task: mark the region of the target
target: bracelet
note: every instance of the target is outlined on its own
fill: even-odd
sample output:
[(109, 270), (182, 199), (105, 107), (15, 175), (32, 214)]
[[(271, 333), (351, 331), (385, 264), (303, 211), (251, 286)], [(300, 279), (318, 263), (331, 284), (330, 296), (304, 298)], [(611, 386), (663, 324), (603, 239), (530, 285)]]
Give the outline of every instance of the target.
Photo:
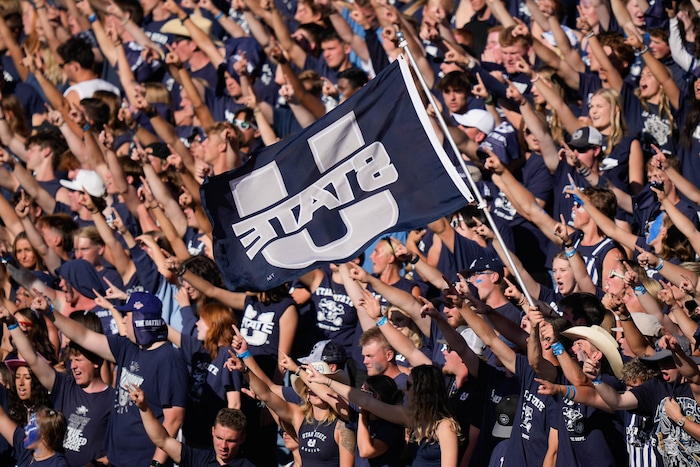
[(383, 316), (380, 320), (376, 322), (376, 326), (379, 327), (384, 325), (388, 321), (386, 316)]
[(523, 295), (518, 301), (517, 305), (522, 308), (527, 304), (527, 298)]
[(536, 83), (541, 77), (540, 73), (537, 73), (535, 77), (533, 77), (535, 78), (530, 80), (531, 83)]
[(640, 284), (634, 288), (635, 294), (635, 295), (639, 296), (644, 295), (647, 291), (647, 290), (644, 285), (642, 285)]
[(493, 95), (491, 94), (489, 94), (487, 98), (484, 100), (484, 104), (486, 105), (490, 105), (493, 104), (494, 100)]
[(178, 272), (178, 277), (182, 277), (187, 271), (187, 266), (183, 264)]
[(54, 314), (55, 309), (53, 304), (49, 304), (49, 306), (48, 310), (46, 314), (48, 316), (50, 316)]
[(584, 177), (586, 177), (590, 176), (592, 172), (591, 171), (589, 168), (584, 166), (583, 168), (578, 170), (579, 174)]
[(640, 56), (648, 52), (649, 51), (649, 47), (646, 45), (640, 50), (635, 50), (634, 52), (635, 56)]
[(559, 342), (556, 342), (551, 345), (552, 353), (556, 356), (563, 354), (565, 350), (563, 345)]
[(413, 265), (417, 264), (418, 261), (419, 263), (420, 257), (420, 256), (416, 254), (410, 259), (409, 263)]
[(602, 374), (598, 374), (598, 376), (592, 380), (593, 385), (598, 385), (602, 383)]
[(160, 467), (164, 465), (160, 462), (154, 459), (153, 459), (150, 464), (150, 467)]
[(574, 243), (570, 238), (568, 243), (564, 242), (562, 242), (562, 247), (568, 249), (568, 248), (572, 248)]
[(259, 108), (255, 108), (253, 111), (254, 114), (259, 113), (261, 113), (261, 109)]
[(19, 327), (19, 326), (18, 322), (14, 322), (14, 323), (7, 325), (8, 330), (10, 330), (10, 331)]
[(569, 259), (575, 255), (578, 249), (574, 248), (570, 251), (565, 251), (565, 255), (567, 259)]
[(250, 350), (246, 350), (246, 351), (240, 354), (236, 354), (237, 358), (244, 360), (250, 357), (251, 355)]
[(222, 20), (220, 19), (224, 16), (224, 12), (222, 10), (217, 16), (216, 14), (215, 20), (217, 21)]
[(94, 23), (97, 19), (97, 15), (94, 11), (88, 18), (89, 23)]
[(85, 132), (89, 130), (90, 130), (91, 126), (91, 125), (92, 124), (89, 123), (85, 124), (82, 128), (83, 131)]
[(592, 30), (587, 34), (585, 36), (586, 39), (590, 39), (595, 36), (595, 32), (596, 31)]
[(180, 19), (182, 25), (184, 25), (185, 22), (189, 19), (190, 19), (190, 15), (188, 13), (186, 16)]
[(244, 365), (240, 372), (241, 374), (245, 374), (248, 373), (249, 369), (248, 367)]
[(664, 263), (665, 263), (664, 259), (660, 259), (660, 260), (659, 264), (655, 267), (651, 268), (658, 272), (664, 267)]
[(326, 381), (326, 386), (330, 388), (333, 381), (332, 379), (328, 378), (327, 383)]
[(624, 322), (630, 321), (632, 319), (631, 314), (627, 313), (628, 314), (620, 314), (619, 321)]
[(294, 373), (298, 378), (302, 370), (302, 368), (300, 365)]

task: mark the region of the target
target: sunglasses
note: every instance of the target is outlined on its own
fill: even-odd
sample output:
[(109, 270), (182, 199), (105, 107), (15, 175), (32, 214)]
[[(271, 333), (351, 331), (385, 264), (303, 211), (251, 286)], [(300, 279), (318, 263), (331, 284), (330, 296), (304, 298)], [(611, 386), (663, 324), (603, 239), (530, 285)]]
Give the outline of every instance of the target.
[(464, 218), (460, 216), (456, 217), (454, 217), (450, 222), (451, 227), (455, 229), (463, 222), (464, 222)]
[(237, 119), (233, 121), (233, 124), (237, 126), (243, 130), (247, 130), (250, 128), (258, 129), (257, 128), (254, 124), (243, 120), (237, 120)]

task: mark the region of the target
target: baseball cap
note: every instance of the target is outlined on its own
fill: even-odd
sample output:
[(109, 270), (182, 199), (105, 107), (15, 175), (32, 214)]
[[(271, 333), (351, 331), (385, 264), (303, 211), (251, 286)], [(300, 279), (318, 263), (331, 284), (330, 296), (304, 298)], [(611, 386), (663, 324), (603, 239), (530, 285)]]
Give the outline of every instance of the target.
[(511, 433), (516, 413), (518, 407), (519, 395), (513, 394), (502, 398), (500, 402), (496, 406), (495, 410), (496, 416), (496, 422), (492, 429), (492, 436), (499, 438), (510, 438)]
[(586, 127), (580, 128), (573, 133), (568, 141), (568, 145), (573, 148), (579, 149), (591, 146), (601, 146), (603, 142), (603, 138), (600, 132), (593, 127), (588, 126)]
[(500, 259), (495, 257), (490, 257), (482, 256), (472, 261), (472, 262), (468, 268), (468, 273), (473, 273), (487, 271), (491, 271), (496, 272), (503, 276), (504, 270), (504, 266)]
[(84, 190), (93, 197), (101, 198), (100, 197), (104, 196), (106, 190), (103, 181), (97, 173), (98, 172), (82, 169), (78, 171), (74, 180), (60, 180), (60, 184), (70, 190), (82, 192)]
[(328, 364), (334, 364), (344, 366), (347, 358), (344, 348), (335, 343), (330, 340), (324, 340), (318, 342), (314, 345), (310, 354), (306, 357), (300, 358), (299, 361), (303, 363), (320, 362), (324, 362)]
[(491, 133), (495, 127), (495, 118), (487, 111), (479, 109), (473, 109), (464, 114), (452, 114), (453, 118), (462, 126), (476, 128), (486, 134)]

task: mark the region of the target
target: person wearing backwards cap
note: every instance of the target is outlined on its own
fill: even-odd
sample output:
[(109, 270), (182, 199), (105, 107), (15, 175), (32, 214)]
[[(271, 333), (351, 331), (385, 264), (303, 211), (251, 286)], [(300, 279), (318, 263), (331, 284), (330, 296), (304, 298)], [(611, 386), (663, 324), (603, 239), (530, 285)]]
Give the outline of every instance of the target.
[(167, 454), (152, 443), (145, 432), (138, 409), (130, 399), (127, 385), (138, 385), (144, 392), (156, 417), (166, 428), (171, 435), (176, 434), (182, 422), (187, 395), (188, 373), (184, 362), (173, 347), (167, 344), (167, 326), (162, 317), (162, 302), (155, 296), (141, 291), (132, 294), (125, 305), (116, 308), (124, 314), (123, 322), (126, 328), (126, 337), (99, 334), (62, 315), (63, 298), (56, 294), (50, 294), (57, 298), (52, 304), (48, 297), (40, 293), (33, 303), (33, 309), (45, 313), (66, 336), (82, 347), (115, 364), (117, 373), (114, 406), (107, 432), (107, 454), (110, 464), (119, 467), (136, 467), (159, 466), (167, 461)]
[(97, 210), (102, 211), (106, 208), (106, 202), (103, 197), (106, 193), (106, 189), (104, 183), (97, 172), (88, 170), (79, 170), (73, 180), (61, 180), (60, 184), (69, 190), (70, 200), (69, 207), (60, 203), (56, 205), (56, 212), (66, 212), (72, 214), (77, 213), (77, 221), (81, 227), (94, 224), (92, 218), (92, 214), (85, 205), (85, 202), (81, 202), (81, 198), (87, 194)]

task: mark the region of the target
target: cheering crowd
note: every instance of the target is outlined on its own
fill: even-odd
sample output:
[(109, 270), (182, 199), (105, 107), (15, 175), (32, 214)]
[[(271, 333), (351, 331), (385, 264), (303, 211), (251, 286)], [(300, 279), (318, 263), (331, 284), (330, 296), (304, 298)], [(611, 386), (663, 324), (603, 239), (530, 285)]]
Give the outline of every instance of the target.
[[(0, 358), (0, 466), (342, 466), (700, 466), (700, 317), (696, 299), (700, 283), (700, 1), (598, 0), (346, 0), (0, 0), (0, 48), (3, 52), (0, 112)], [(414, 231), (386, 233), (352, 261), (329, 264), (269, 290), (229, 290), (224, 280), (237, 266), (215, 261), (214, 228), (199, 189), (208, 179), (253, 162), (259, 149), (290, 140), (330, 112), (341, 114), (353, 107), (353, 96), (403, 54), (410, 54), (436, 101), (422, 97), (438, 138), (463, 177), (473, 179), (481, 199)], [(258, 186), (262, 204), (272, 187)]]

